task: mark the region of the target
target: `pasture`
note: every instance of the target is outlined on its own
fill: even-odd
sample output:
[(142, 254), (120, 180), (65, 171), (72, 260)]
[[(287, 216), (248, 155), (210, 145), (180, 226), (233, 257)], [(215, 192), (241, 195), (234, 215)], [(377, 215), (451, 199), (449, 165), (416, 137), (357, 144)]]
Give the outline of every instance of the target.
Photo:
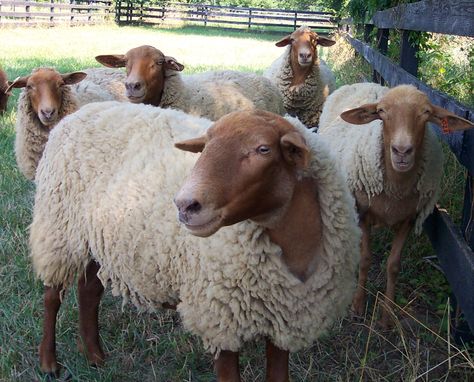
[[(382, 332), (376, 325), (380, 297), (376, 292), (383, 290), (385, 283), (385, 265), (390, 234), (381, 231), (373, 242), (374, 266), (369, 277), (370, 304), (364, 320), (347, 318), (339, 321), (327, 335), (307, 350), (292, 354), (290, 362), (292, 381), (471, 381), (474, 376), (474, 361), (468, 352), (453, 345), (448, 336), (449, 287), (441, 273), (423, 258), (434, 255), (426, 238), (411, 236), (402, 256), (402, 267), (397, 295), (396, 325), (394, 331)], [(94, 27), (0, 30), (1, 46), (0, 64), (6, 71), (10, 79), (29, 74), (34, 67), (53, 66), (63, 73), (99, 65), (93, 57), (100, 54), (123, 53), (133, 47), (146, 44), (155, 46), (185, 65), (185, 73), (219, 69), (231, 69), (261, 73), (282, 51), (273, 44), (280, 37), (261, 33), (223, 32), (193, 28), (162, 30), (147, 28), (108, 26)], [(107, 291), (101, 305), (101, 337), (107, 357), (106, 364), (98, 369), (89, 366), (84, 356), (77, 351), (77, 301), (75, 290), (70, 290), (66, 295), (58, 317), (57, 352), (62, 368), (61, 380), (82, 381), (210, 381), (214, 379), (211, 356), (205, 353), (198, 339), (182, 329), (177, 315), (171, 312), (141, 313)], [(28, 227), (30, 223), (34, 188), (17, 170), (13, 153), (14, 127), (18, 94), (16, 89), (5, 115), (0, 118), (0, 381), (46, 381), (39, 369), (37, 351), (42, 331), (42, 285), (34, 276), (28, 256)], [(446, 149), (445, 174), (440, 205), (458, 219), (460, 215), (464, 174), (460, 166)], [(340, 43), (330, 52), (324, 52), (335, 71), (339, 85), (359, 80), (368, 74), (349, 48)], [(243, 381), (264, 381), (264, 343), (248, 344), (241, 354), (241, 369)]]

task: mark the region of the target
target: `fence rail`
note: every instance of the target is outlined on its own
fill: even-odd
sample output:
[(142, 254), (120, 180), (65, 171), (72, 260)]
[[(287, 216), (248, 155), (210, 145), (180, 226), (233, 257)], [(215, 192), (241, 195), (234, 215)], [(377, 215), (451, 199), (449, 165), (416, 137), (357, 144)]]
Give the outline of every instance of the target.
[(94, 24), (112, 20), (113, 15), (112, 0), (108, 1), (102, 0), (75, 0), (42, 2), (23, 0), (24, 1), (8, 0), (0, 0), (0, 26), (19, 26), (45, 24), (51, 25), (68, 23), (71, 24)]
[[(364, 25), (364, 42), (351, 36), (349, 24), (352, 21), (345, 19), (340, 22), (345, 25), (345, 38), (354, 48), (374, 69), (373, 80), (382, 84), (386, 81), (392, 86), (405, 83), (412, 84), (427, 93), (432, 102), (453, 112), (462, 117), (474, 122), (474, 109), (458, 102), (451, 97), (430, 87), (417, 78), (418, 65), (417, 58), (418, 47), (409, 41), (410, 31), (423, 31), (474, 37), (474, 5), (473, 1), (445, 0), (424, 0), (414, 3), (406, 4), (376, 13), (371, 22)], [(436, 209), (425, 223), (424, 228), (439, 259), (440, 264), (473, 333), (474, 331), (474, 201), (473, 197), (474, 179), (474, 130), (468, 130), (447, 135), (441, 133), (441, 129), (433, 125), (441, 139), (447, 143), (459, 161), (467, 170), (462, 223), (460, 228), (455, 226), (446, 212)], [(386, 56), (390, 29), (401, 28), (401, 41), (400, 64), (395, 63)], [(373, 28), (377, 28), (376, 48), (372, 48), (369, 43), (373, 34)]]
[(295, 11), (288, 10), (222, 6), (199, 4), (169, 3), (157, 6), (150, 2), (122, 1), (118, 0), (116, 6), (116, 21), (120, 24), (138, 24), (142, 25), (171, 23), (179, 21), (193, 24), (223, 26), (235, 28), (274, 28), (279, 31), (294, 30), (302, 24), (307, 25), (323, 34), (327, 34), (334, 30), (337, 26), (334, 21), (334, 14), (329, 12)]

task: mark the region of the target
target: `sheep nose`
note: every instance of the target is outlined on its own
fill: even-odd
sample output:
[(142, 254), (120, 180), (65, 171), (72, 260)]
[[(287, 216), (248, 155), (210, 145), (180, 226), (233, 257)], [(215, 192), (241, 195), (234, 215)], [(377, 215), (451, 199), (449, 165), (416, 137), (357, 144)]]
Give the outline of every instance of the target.
[(41, 115), (46, 119), (50, 119), (54, 114), (55, 113), (55, 109), (47, 108), (40, 110)]
[(392, 152), (397, 155), (401, 156), (405, 156), (411, 154), (413, 151), (413, 146), (411, 145), (404, 145), (406, 146), (398, 145), (392, 145), (391, 148)]
[(137, 91), (141, 89), (143, 85), (142, 82), (138, 81), (136, 82), (127, 82), (126, 81), (125, 86), (128, 91)]
[(304, 60), (308, 60), (311, 56), (311, 53), (299, 53), (300, 58)]
[(202, 205), (195, 199), (175, 199), (175, 203), (177, 207), (179, 212), (178, 216), (180, 222), (184, 223), (188, 222), (191, 215), (199, 213), (202, 209)]

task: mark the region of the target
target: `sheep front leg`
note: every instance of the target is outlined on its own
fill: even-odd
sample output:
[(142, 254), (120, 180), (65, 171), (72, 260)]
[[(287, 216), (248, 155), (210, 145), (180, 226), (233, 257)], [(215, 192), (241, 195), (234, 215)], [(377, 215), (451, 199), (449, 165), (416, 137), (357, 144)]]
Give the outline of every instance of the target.
[(240, 382), (239, 359), (239, 352), (226, 351), (222, 350), (218, 357), (214, 362), (215, 371), (217, 375), (217, 382)]
[(43, 333), (42, 341), (39, 346), (39, 350), (40, 366), (42, 371), (55, 376), (59, 376), (59, 367), (56, 358), (56, 348), (55, 333), (57, 314), (61, 304), (61, 296), (62, 286), (56, 287), (48, 287), (46, 286), (44, 290), (44, 310)]
[(388, 307), (392, 301), (395, 301), (395, 288), (396, 282), (401, 266), (401, 253), (406, 239), (412, 227), (412, 222), (408, 220), (401, 224), (396, 233), (392, 245), (391, 252), (387, 261), (387, 284), (385, 296), (385, 306), (382, 311), (382, 315), (380, 323), (381, 326), (386, 329), (390, 327), (390, 316)]
[(100, 344), (98, 320), (99, 306), (104, 288), (97, 275), (100, 265), (92, 260), (87, 266), (85, 271), (79, 279), (78, 284), (79, 306), (79, 326), (81, 339), (79, 339), (78, 344), (79, 350), (85, 353), (90, 363), (96, 365), (100, 365), (103, 363), (105, 356)]
[(267, 340), (266, 347), (266, 382), (289, 382), (289, 351), (283, 350), (277, 347), (269, 340)]
[(361, 255), (359, 267), (358, 286), (357, 290), (354, 296), (352, 304), (352, 309), (354, 313), (360, 316), (364, 315), (366, 300), (366, 284), (368, 276), (368, 272), (370, 268), (372, 255), (370, 248), (370, 225), (367, 219), (362, 218), (360, 223), (360, 227), (362, 231), (361, 246)]

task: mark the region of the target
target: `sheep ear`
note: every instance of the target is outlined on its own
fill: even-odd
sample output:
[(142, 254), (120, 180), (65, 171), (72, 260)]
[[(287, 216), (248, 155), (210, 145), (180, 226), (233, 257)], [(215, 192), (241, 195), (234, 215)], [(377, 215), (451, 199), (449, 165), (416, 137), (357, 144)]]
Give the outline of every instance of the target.
[(437, 106), (432, 105), (433, 111), (429, 119), (428, 120), (442, 127), (445, 132), (468, 129), (474, 127), (474, 124), (468, 120), (464, 119), (445, 109)]
[(8, 81), (8, 86), (6, 90), (5, 89), (5, 94), (11, 90), (13, 88), (22, 88), (26, 86), (29, 78), (29, 76), (25, 76), (27, 77), (18, 77), (12, 82)]
[(310, 150), (301, 134), (297, 132), (291, 132), (281, 136), (280, 143), (284, 159), (291, 165), (295, 166), (301, 169), (307, 168), (309, 164), (310, 154)]
[(320, 36), (318, 36), (317, 41), (318, 44), (322, 46), (328, 47), (333, 46), (336, 42), (336, 41)]
[(100, 55), (95, 57), (96, 60), (104, 66), (114, 68), (125, 67), (127, 63), (127, 59), (126, 59), (125, 55)]
[(175, 143), (175, 147), (181, 150), (195, 153), (202, 152), (204, 148), (207, 141), (207, 137), (205, 135), (203, 136)]
[(291, 38), (291, 34), (289, 35), (288, 35), (277, 42), (274, 44), (278, 47), (282, 47), (286, 46), (290, 44), (292, 40)]
[(165, 69), (168, 69), (177, 71), (181, 71), (184, 69), (184, 65), (180, 64), (177, 60), (172, 57), (168, 56), (165, 56), (165, 60), (164, 63)]
[(86, 73), (82, 72), (71, 72), (73, 73), (62, 74), (61, 76), (63, 80), (65, 85), (70, 85), (75, 84), (83, 80), (87, 75)]
[(357, 108), (348, 110), (342, 113), (340, 116), (343, 120), (349, 123), (359, 125), (366, 124), (380, 118), (379, 114), (377, 112), (377, 103), (367, 104), (361, 106)]

